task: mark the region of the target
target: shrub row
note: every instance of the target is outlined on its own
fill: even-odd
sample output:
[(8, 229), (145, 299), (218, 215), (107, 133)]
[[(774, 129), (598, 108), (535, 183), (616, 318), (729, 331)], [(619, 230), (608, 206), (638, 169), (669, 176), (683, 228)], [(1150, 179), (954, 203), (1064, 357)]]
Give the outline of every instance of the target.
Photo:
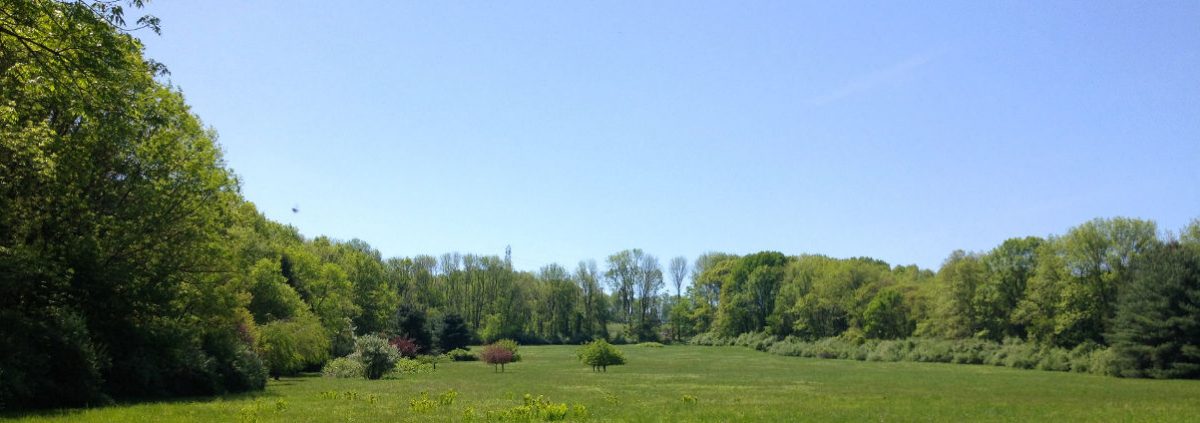
[(922, 338), (911, 338), (900, 340), (865, 340), (834, 337), (811, 341), (791, 337), (781, 340), (767, 333), (746, 333), (733, 338), (715, 336), (711, 334), (701, 334), (691, 340), (692, 345), (741, 346), (779, 355), (817, 358), (896, 362), (902, 361), (992, 365), (1024, 369), (1079, 372), (1109, 375), (1115, 375), (1117, 371), (1112, 351), (1098, 344), (1086, 343), (1070, 349), (1039, 345), (1014, 338), (1006, 339), (1003, 343), (976, 339), (963, 339), (953, 340)]

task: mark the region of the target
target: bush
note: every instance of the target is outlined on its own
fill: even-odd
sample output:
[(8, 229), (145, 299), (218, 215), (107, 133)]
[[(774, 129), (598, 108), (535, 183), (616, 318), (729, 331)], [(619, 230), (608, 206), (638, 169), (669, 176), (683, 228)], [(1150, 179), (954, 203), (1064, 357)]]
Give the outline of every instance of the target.
[(427, 363), (423, 363), (416, 359), (404, 358), (400, 358), (392, 369), (383, 376), (383, 379), (399, 379), (406, 375), (412, 375), (430, 373), (434, 371), (433, 365)]
[(742, 346), (755, 349), (761, 351), (766, 351), (778, 341), (778, 338), (771, 334), (766, 332), (749, 332), (741, 334), (731, 340), (727, 341), (729, 345), (733, 345)]
[(407, 358), (412, 358), (417, 357), (420, 351), (420, 347), (412, 338), (402, 337), (395, 337), (389, 340), (389, 344), (398, 351), (401, 356)]
[(1082, 345), (1073, 350), (1037, 345), (1013, 338), (1006, 339), (1003, 344), (981, 339), (966, 339), (952, 340), (911, 338), (903, 340), (865, 340), (861, 346), (839, 337), (827, 338), (809, 342), (791, 336), (772, 345), (768, 350), (772, 354), (818, 358), (829, 358), (895, 362), (900, 361), (935, 362), (965, 364), (984, 364), (1024, 369), (1087, 372), (1102, 374), (1111, 374), (1117, 365), (1112, 362), (1113, 356), (1110, 351), (1097, 344)]
[(1088, 373), (1091, 368), (1091, 355), (1104, 348), (1103, 346), (1089, 341), (1076, 346), (1075, 348), (1071, 350), (1069, 355), (1070, 371), (1084, 373)]
[(304, 316), (296, 319), (273, 321), (261, 327), (259, 342), (263, 357), (268, 367), (270, 375), (277, 379), (282, 375), (295, 375), (306, 366), (319, 363), (327, 359), (330, 348), (330, 339), (326, 334), (324, 329), (316, 319), (310, 316)]
[(706, 333), (702, 333), (695, 336), (688, 342), (693, 345), (714, 346), (723, 346), (732, 345), (732, 340), (713, 333), (710, 332)]
[(251, 390), (260, 390), (265, 388), (268, 372), (267, 366), (259, 356), (250, 348), (244, 345), (238, 347), (229, 364), (226, 378), (226, 388), (231, 392), (239, 392)]
[(376, 335), (366, 335), (358, 338), (356, 342), (356, 354), (363, 367), (363, 374), (365, 378), (373, 380), (380, 379), (383, 375), (392, 370), (401, 357), (398, 351), (383, 338)]
[(479, 356), (485, 363), (493, 365), (494, 369), (503, 372), (505, 364), (516, 361), (512, 350), (497, 343), (484, 346)]
[(880, 341), (868, 354), (866, 361), (872, 361), (895, 362), (904, 360), (907, 350), (906, 348), (907, 344), (905, 341), (895, 341), (890, 340), (886, 341)]
[(466, 349), (460, 348), (451, 350), (444, 355), (452, 361), (474, 361), (478, 360), (478, 356)]
[(322, 369), (322, 375), (325, 377), (340, 378), (361, 378), (365, 376), (363, 364), (357, 355), (353, 354), (347, 357), (339, 357), (328, 362)]
[(1040, 354), (1041, 356), (1036, 366), (1038, 370), (1063, 371), (1068, 371), (1071, 369), (1070, 360), (1070, 353), (1066, 350), (1059, 348), (1048, 348)]
[(512, 353), (512, 362), (518, 362), (522, 359), (519, 353), (519, 345), (516, 341), (509, 339), (500, 339), (492, 344), (508, 350)]
[(640, 347), (653, 348), (660, 348), (664, 347), (664, 344), (657, 342), (643, 342), (636, 345)]
[(577, 355), (581, 362), (592, 367), (592, 371), (602, 370), (606, 372), (607, 366), (612, 365), (622, 365), (626, 362), (625, 358), (621, 352), (610, 344), (601, 339), (585, 345), (580, 348)]
[(1090, 373), (1103, 375), (1114, 376), (1118, 375), (1120, 371), (1118, 364), (1118, 355), (1112, 347), (1107, 349), (1094, 351), (1089, 357), (1089, 369)]
[(0, 334), (0, 382), (0, 411), (15, 408), (37, 408), (58, 405), (83, 405), (91, 401), (106, 402), (101, 391), (101, 376), (102, 358), (91, 343), (84, 319), (76, 314), (56, 310), (43, 316), (26, 316), (15, 310), (0, 310), (0, 322), (4, 329)]

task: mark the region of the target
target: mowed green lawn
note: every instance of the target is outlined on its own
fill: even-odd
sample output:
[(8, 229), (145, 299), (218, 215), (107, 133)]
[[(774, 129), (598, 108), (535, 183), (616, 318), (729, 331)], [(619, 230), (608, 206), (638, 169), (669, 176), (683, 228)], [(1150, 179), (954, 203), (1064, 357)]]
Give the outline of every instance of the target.
[[(1078, 374), (1011, 369), (986, 366), (913, 363), (878, 363), (776, 356), (739, 347), (668, 346), (663, 348), (622, 346), (630, 364), (610, 367), (607, 373), (594, 373), (574, 359), (575, 346), (521, 347), (524, 361), (508, 366), (506, 373), (494, 373), (490, 366), (477, 362), (442, 363), (436, 372), (395, 380), (374, 381), (304, 377), (272, 381), (263, 393), (215, 398), (121, 405), (90, 410), (58, 411), (20, 417), (21, 421), (280, 421), (284, 422), (461, 421), (468, 406), (479, 414), (520, 405), (523, 394), (543, 395), (555, 402), (586, 405), (590, 421), (1177, 421), (1200, 420), (1200, 381), (1130, 380)], [(459, 392), (455, 403), (422, 414), (410, 410), (410, 401), (426, 390), (434, 397), (450, 388)], [(696, 398), (696, 402), (684, 402), (685, 394)]]

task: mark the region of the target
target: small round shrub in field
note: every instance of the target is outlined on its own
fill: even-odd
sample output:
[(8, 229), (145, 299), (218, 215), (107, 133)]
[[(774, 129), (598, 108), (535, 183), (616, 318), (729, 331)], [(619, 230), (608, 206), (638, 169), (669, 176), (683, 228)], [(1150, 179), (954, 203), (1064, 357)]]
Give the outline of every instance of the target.
[(657, 342), (643, 342), (636, 345), (640, 347), (655, 348), (660, 348), (664, 347), (664, 344)]
[(384, 338), (374, 335), (365, 335), (358, 338), (356, 342), (355, 353), (363, 367), (363, 375), (368, 379), (379, 379), (394, 368), (396, 363), (401, 357), (398, 351)]
[(516, 341), (509, 339), (500, 339), (492, 344), (511, 351), (513, 357), (511, 362), (519, 362), (521, 359), (518, 349), (519, 345)]
[(625, 358), (621, 352), (603, 339), (598, 339), (581, 347), (577, 354), (581, 362), (592, 367), (593, 371), (601, 370), (606, 372), (608, 365), (622, 365), (626, 362)]
[(445, 354), (448, 359), (452, 361), (475, 361), (479, 358), (473, 353), (465, 349), (461, 348), (457, 348), (448, 352)]
[(483, 347), (479, 357), (486, 363), (493, 365), (494, 369), (503, 372), (505, 364), (516, 361), (514, 352), (506, 346), (495, 343)]

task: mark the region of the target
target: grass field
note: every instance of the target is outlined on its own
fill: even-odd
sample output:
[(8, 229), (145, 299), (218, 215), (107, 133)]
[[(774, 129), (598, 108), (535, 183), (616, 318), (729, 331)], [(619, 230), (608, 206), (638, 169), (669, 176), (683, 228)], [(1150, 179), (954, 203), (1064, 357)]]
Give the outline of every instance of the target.
[[(521, 347), (523, 361), (508, 366), (506, 373), (494, 373), (490, 366), (477, 362), (442, 363), (436, 372), (411, 376), (405, 379), (375, 381), (305, 377), (272, 381), (263, 393), (215, 398), (121, 405), (89, 410), (57, 411), (17, 417), (19, 421), (275, 421), (288, 422), (463, 421), (468, 406), (479, 415), (520, 405), (524, 394), (543, 395), (554, 402), (585, 405), (590, 421), (1139, 421), (1196, 421), (1200, 416), (1200, 381), (1120, 379), (1089, 375), (966, 365), (911, 363), (881, 363), (784, 357), (737, 347), (670, 346), (662, 348), (623, 346), (629, 365), (610, 367), (607, 373), (594, 373), (574, 359), (575, 346)], [(432, 398), (450, 389), (459, 393), (453, 404), (421, 413), (410, 410), (410, 401), (426, 390)], [(683, 401), (686, 394), (696, 401)]]

